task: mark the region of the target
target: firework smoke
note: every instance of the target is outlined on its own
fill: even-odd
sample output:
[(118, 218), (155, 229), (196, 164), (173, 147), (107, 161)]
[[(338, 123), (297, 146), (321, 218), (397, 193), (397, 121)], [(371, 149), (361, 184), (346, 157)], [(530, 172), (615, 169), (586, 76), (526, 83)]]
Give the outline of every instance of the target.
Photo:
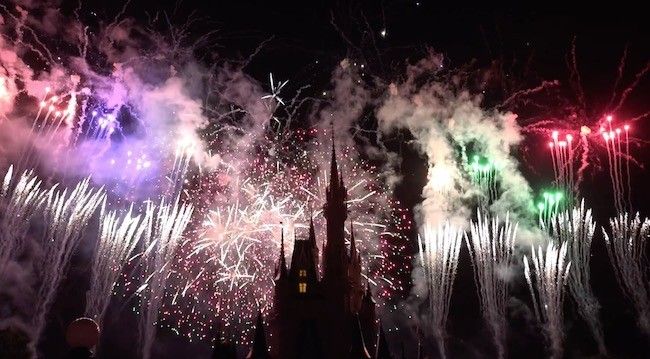
[(568, 246), (567, 255), (572, 267), (569, 276), (568, 282), (570, 292), (578, 307), (579, 313), (587, 323), (597, 344), (599, 352), (604, 355), (606, 351), (603, 331), (599, 317), (600, 306), (591, 288), (590, 263), (592, 241), (596, 225), (592, 217), (591, 210), (585, 208), (584, 199), (578, 207), (557, 214), (551, 222), (550, 235), (557, 245), (564, 243)]
[[(531, 188), (517, 168), (517, 162), (511, 154), (522, 138), (515, 114), (486, 110), (481, 107), (481, 97), (472, 95), (463, 85), (451, 80), (457, 75), (444, 72), (442, 57), (433, 55), (408, 67), (406, 81), (389, 85), (386, 97), (377, 110), (377, 117), (381, 131), (387, 135), (400, 128), (407, 128), (415, 138), (415, 142), (428, 161), (428, 180), (423, 192), (424, 200), (418, 209), (421, 222), (437, 224), (449, 218), (452, 223), (466, 227), (474, 209), (476, 196), (488, 198), (490, 212), (503, 216), (509, 211), (512, 219), (527, 227), (534, 226), (530, 216), (534, 211)], [(488, 161), (492, 165), (480, 172), (482, 161)]]
[(650, 299), (646, 272), (648, 264), (645, 253), (647, 241), (650, 236), (650, 219), (646, 218), (642, 219), (638, 213), (633, 217), (625, 212), (610, 220), (611, 235), (602, 229), (606, 244), (608, 253), (620, 287), (632, 302), (637, 313), (639, 326), (646, 334), (650, 336)]
[(494, 340), (499, 358), (506, 358), (507, 311), (508, 289), (508, 281), (506, 276), (512, 265), (517, 228), (517, 224), (512, 225), (507, 214), (504, 223), (500, 222), (498, 216), (490, 220), (478, 210), (477, 215), (478, 221), (471, 224), (471, 237), (465, 236), (472, 260), (479, 297), (484, 318), (488, 324)]
[(571, 262), (566, 260), (568, 246), (566, 242), (559, 245), (549, 243), (545, 249), (541, 246), (531, 248), (532, 271), (528, 256), (524, 256), (524, 269), (536, 316), (538, 320), (543, 327), (545, 335), (550, 345), (551, 357), (557, 359), (562, 358), (563, 348), (563, 307), (565, 287), (568, 279)]
[(132, 206), (124, 216), (119, 216), (117, 211), (109, 211), (107, 214), (104, 206), (100, 218), (100, 233), (94, 256), (90, 282), (90, 288), (86, 297), (86, 304), (85, 315), (96, 320), (102, 326), (103, 318), (112, 296), (115, 285), (122, 270), (138, 243), (143, 233), (147, 229), (146, 224), (151, 221), (147, 218), (141, 219), (141, 215), (134, 216)]
[(429, 316), (433, 334), (436, 340), (441, 358), (446, 358), (446, 323), (449, 309), (449, 305), (458, 264), (458, 258), (464, 232), (452, 226), (448, 221), (436, 227), (425, 226), (423, 236), (419, 238), (420, 260), (425, 272), (427, 282), (429, 305)]
[(140, 333), (142, 346), (142, 357), (146, 359), (150, 358), (152, 345), (155, 337), (157, 322), (164, 297), (167, 280), (172, 270), (172, 260), (183, 238), (183, 233), (192, 216), (193, 205), (179, 204), (178, 200), (173, 204), (166, 204), (163, 199), (158, 207), (154, 206), (151, 202), (147, 205), (145, 218), (142, 224), (147, 228), (144, 232), (144, 243), (145, 251), (143, 255), (144, 279), (145, 283), (138, 289), (141, 299)]

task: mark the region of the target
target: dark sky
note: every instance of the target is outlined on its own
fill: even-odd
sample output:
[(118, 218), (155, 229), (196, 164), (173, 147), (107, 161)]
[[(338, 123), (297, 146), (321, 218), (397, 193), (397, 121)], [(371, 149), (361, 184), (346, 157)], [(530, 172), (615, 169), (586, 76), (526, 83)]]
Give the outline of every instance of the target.
[[(568, 80), (566, 57), (575, 38), (578, 64), (592, 115), (597, 116), (610, 95), (620, 58), (626, 46), (629, 50), (625, 80), (629, 82), (650, 58), (650, 34), (647, 23), (647, 13), (641, 7), (610, 2), (603, 5), (593, 2), (581, 8), (567, 8), (556, 6), (534, 9), (518, 7), (465, 6), (452, 2), (422, 1), (307, 1), (286, 3), (279, 1), (185, 1), (178, 4), (146, 0), (132, 2), (126, 13), (145, 22), (148, 14), (165, 10), (173, 22), (181, 23), (192, 12), (198, 19), (196, 32), (218, 30), (215, 36), (216, 50), (225, 57), (247, 57), (268, 40), (246, 69), (250, 75), (265, 83), (270, 71), (279, 79), (288, 79), (294, 84), (312, 84), (316, 88), (327, 87), (331, 71), (341, 59), (347, 57), (365, 63), (372, 74), (387, 81), (399, 76), (406, 62), (419, 60), (429, 48), (444, 54), (451, 66), (460, 66), (474, 60), (481, 66), (488, 66), (496, 61), (520, 76), (525, 63), (531, 68), (530, 77), (521, 79), (532, 84), (539, 79), (557, 79), (564, 83)], [(601, 239), (598, 234), (594, 246), (593, 269), (594, 289), (602, 304), (607, 345), (617, 358), (647, 357), (647, 339), (642, 338), (635, 326), (631, 307), (617, 288)], [(450, 315), (450, 331), (454, 337), (452, 346), (489, 345), (489, 340), (478, 338), (486, 333), (478, 328), (482, 325), (468, 258), (464, 251)], [(594, 349), (584, 325), (579, 322), (567, 297), (567, 357), (585, 357), (594, 353)], [(585, 183), (586, 197), (591, 201), (601, 222), (610, 215), (611, 199), (608, 180), (603, 172), (598, 172)], [(407, 190), (401, 189), (399, 193), (411, 204), (419, 201), (419, 192), (411, 189), (423, 185), (425, 169), (417, 160), (410, 160), (404, 170)], [(647, 78), (639, 87), (619, 116), (633, 116), (650, 110), (650, 82)], [(648, 213), (650, 193), (645, 183), (649, 178), (646, 170), (634, 167), (634, 182), (635, 206)], [(511, 340), (511, 357), (540, 357), (539, 343)], [(121, 5), (90, 1), (86, 6), (95, 8), (99, 18), (112, 18)], [(551, 180), (552, 173), (537, 173), (532, 162), (521, 165), (535, 187)], [(635, 155), (642, 165), (648, 157), (648, 149), (635, 149)], [(521, 284), (514, 295), (526, 302), (528, 294)], [(640, 123), (638, 134), (646, 140), (643, 134), (650, 126)], [(511, 330), (522, 330), (514, 318)], [(470, 355), (468, 351), (460, 351), (462, 356)], [(75, 7), (75, 1), (65, 5)]]

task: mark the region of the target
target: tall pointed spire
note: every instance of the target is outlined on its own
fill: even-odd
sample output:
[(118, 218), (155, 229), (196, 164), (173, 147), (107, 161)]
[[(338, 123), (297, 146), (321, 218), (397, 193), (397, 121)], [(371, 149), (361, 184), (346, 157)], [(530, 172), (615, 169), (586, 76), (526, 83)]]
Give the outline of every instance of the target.
[(391, 354), (382, 324), (380, 322), (379, 327), (379, 334), (377, 339), (376, 347), (374, 355), (374, 359), (393, 359)]
[(351, 260), (356, 259), (357, 256), (356, 243), (354, 235), (353, 221), (351, 219), (350, 224), (350, 231), (351, 235), (350, 244), (350, 258)]
[(331, 122), (331, 136), (332, 146), (331, 157), (330, 180), (330, 192), (334, 188), (338, 188), (339, 182), (340, 177), (339, 176), (338, 167), (336, 157), (336, 152), (335, 139), (333, 122)]
[(355, 315), (352, 325), (352, 332), (351, 345), (348, 357), (350, 359), (370, 359), (371, 357), (366, 347), (363, 336), (362, 331), (361, 324), (358, 315)]
[(314, 224), (313, 219), (313, 215), (311, 212), (311, 208), (310, 210), (310, 219), (309, 236), (309, 240), (314, 247), (316, 247), (316, 238)]
[(278, 273), (276, 273), (276, 280), (279, 279), (283, 279), (287, 277), (287, 268), (285, 252), (284, 239), (284, 229), (282, 221), (281, 223), (281, 233), (280, 254), (280, 264), (278, 269)]
[(268, 349), (264, 327), (262, 314), (261, 309), (258, 308), (258, 313), (253, 344), (246, 358), (249, 359), (266, 359), (270, 358), (268, 353)]

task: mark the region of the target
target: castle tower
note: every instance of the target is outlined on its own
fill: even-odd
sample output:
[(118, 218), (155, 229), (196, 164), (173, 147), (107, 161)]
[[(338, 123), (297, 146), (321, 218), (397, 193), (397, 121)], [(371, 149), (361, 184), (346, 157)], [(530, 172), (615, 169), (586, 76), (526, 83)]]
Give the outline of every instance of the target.
[(260, 310), (258, 310), (258, 314), (253, 345), (252, 346), (246, 358), (247, 359), (270, 359), (270, 356), (268, 352), (268, 346), (267, 344), (263, 321), (262, 314)]
[(377, 338), (377, 341), (375, 346), (376, 348), (374, 352), (374, 359), (393, 359), (393, 358), (390, 352), (383, 327), (380, 323), (379, 328), (379, 334)]
[(348, 359), (370, 359), (371, 357), (366, 347), (363, 337), (361, 328), (361, 324), (357, 316), (355, 316), (352, 325), (351, 331), (352, 339), (350, 348), (348, 356)]
[(361, 271), (362, 267), (360, 254), (356, 247), (356, 241), (354, 235), (354, 228), (351, 222), (350, 227), (351, 238), (350, 236), (350, 246), (348, 270), (349, 288), (349, 309), (351, 313), (358, 313), (361, 307), (362, 301), (364, 294), (364, 290), (362, 282)]
[(372, 353), (375, 349), (377, 334), (377, 327), (376, 304), (372, 296), (370, 285), (368, 282), (359, 311), (359, 317), (362, 327), (362, 332), (368, 348)]
[(323, 258), (323, 269), (324, 267), (323, 279), (330, 301), (344, 311), (346, 308), (348, 284), (348, 255), (346, 250), (344, 228), (347, 217), (347, 191), (343, 183), (342, 175), (339, 174), (334, 141), (334, 137), (332, 134), (332, 152), (329, 184), (326, 191), (326, 202), (324, 208), (324, 215), (326, 220), (327, 230), (327, 235)]

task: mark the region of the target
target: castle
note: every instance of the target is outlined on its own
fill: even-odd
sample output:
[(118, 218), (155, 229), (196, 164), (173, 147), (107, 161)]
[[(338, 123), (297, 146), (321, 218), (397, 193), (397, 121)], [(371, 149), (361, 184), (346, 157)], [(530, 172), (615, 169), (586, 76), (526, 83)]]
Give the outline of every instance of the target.
[[(369, 286), (361, 280), (361, 258), (356, 246), (353, 227), (350, 222), (350, 245), (346, 246), (345, 223), (347, 219), (347, 191), (338, 168), (335, 149), (333, 144), (329, 182), (324, 208), (327, 230), (322, 256), (319, 254), (313, 222), (310, 223), (309, 234), (306, 239), (296, 239), (291, 257), (291, 266), (286, 265), (284, 235), (283, 234), (276, 273), (273, 309), (264, 321), (260, 313), (257, 320), (254, 342), (247, 358), (300, 359), (371, 359), (382, 359), (391, 358), (383, 331), (378, 327), (374, 301)], [(227, 358), (217, 354), (217, 344), (214, 358)]]

